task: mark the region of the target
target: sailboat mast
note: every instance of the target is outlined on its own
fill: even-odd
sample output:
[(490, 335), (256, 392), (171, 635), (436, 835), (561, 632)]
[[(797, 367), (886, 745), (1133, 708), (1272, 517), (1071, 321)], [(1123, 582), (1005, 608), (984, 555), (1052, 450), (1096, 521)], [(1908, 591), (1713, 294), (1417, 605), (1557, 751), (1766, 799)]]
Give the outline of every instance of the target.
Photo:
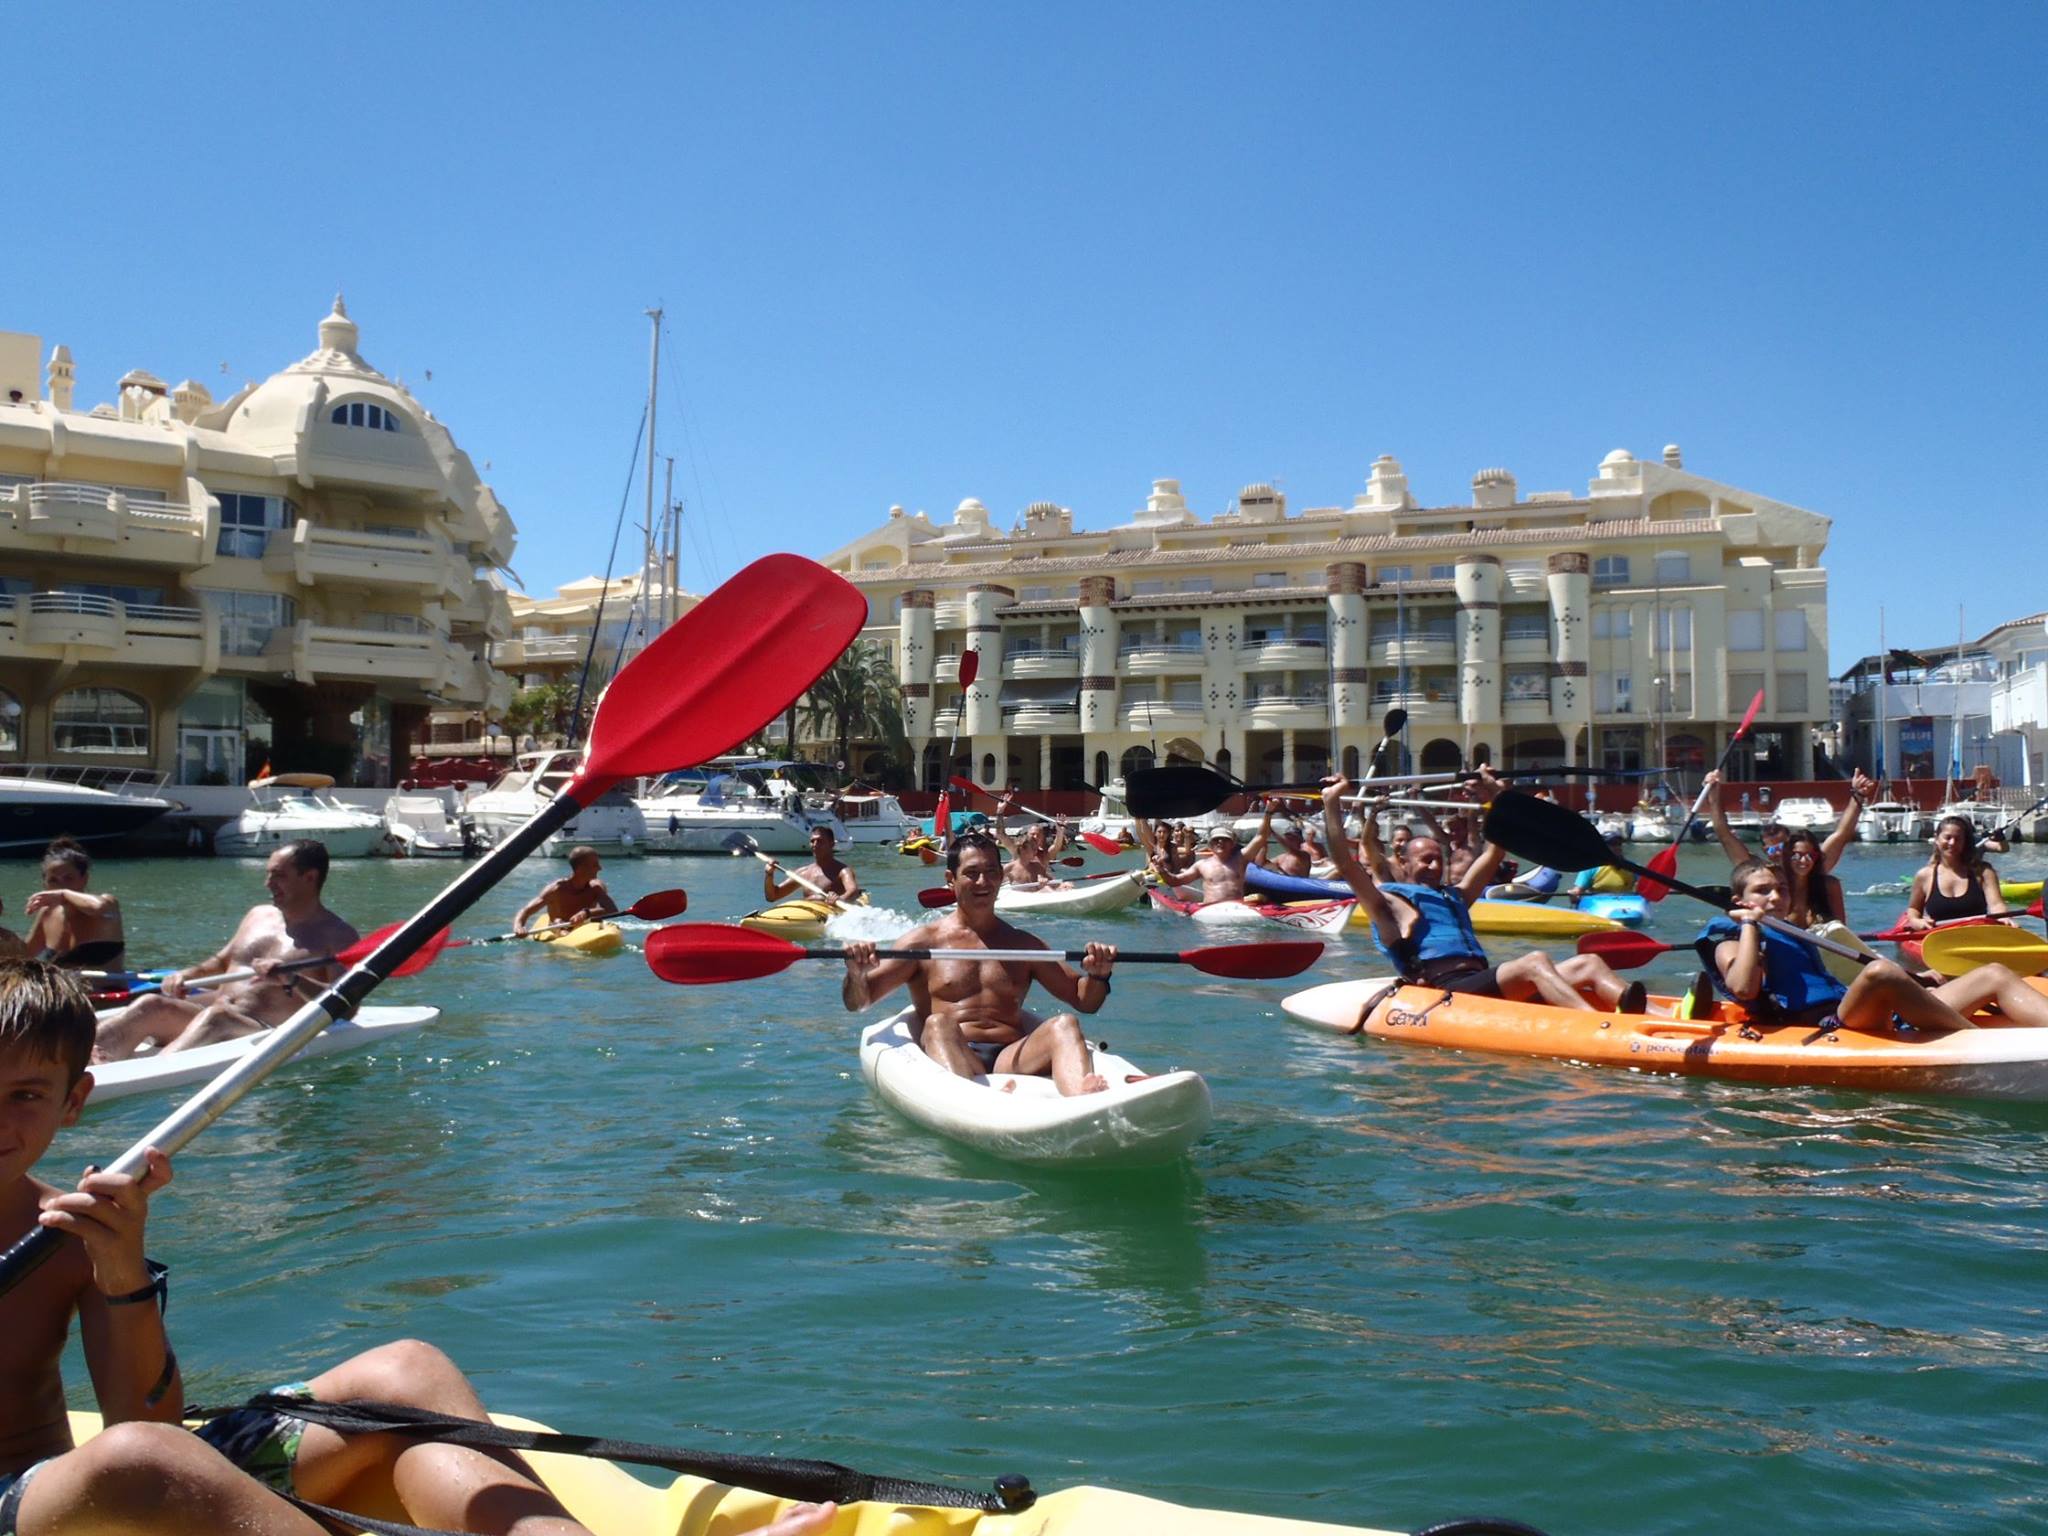
[(645, 311), (651, 323), (651, 343), (647, 411), (645, 482), (645, 512), (643, 522), (643, 561), (640, 585), (641, 621), (643, 644), (648, 614), (649, 588), (656, 561), (654, 498), (659, 357), (661, 324), (664, 312), (659, 306)]
[(1885, 609), (1880, 607), (1880, 646), (1878, 680), (1880, 696), (1880, 719), (1875, 761), (1880, 796), (1889, 798), (1887, 776), (1889, 721), (1889, 658), (1886, 646)]
[(674, 591), (679, 560), (677, 510), (673, 495), (674, 456), (664, 456), (665, 467), (661, 559), (660, 563), (662, 593), (661, 610), (661, 632), (665, 631), (676, 619)]

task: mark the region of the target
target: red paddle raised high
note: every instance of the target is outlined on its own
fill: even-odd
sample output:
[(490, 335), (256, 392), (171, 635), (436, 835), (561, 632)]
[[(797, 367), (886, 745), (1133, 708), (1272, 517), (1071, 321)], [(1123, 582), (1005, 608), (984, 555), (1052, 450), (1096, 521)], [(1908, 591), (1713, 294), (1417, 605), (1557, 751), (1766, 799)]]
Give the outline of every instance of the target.
[[(231, 1066), (106, 1167), (109, 1173), (141, 1174), (152, 1146), (170, 1154), (184, 1146), (331, 1022), (352, 1015), (366, 996), (499, 882), (553, 833), (620, 780), (694, 766), (739, 744), (781, 714), (845, 649), (867, 618), (867, 598), (836, 574), (796, 555), (773, 555), (749, 565), (677, 620), (619, 673), (599, 700), (579, 773), (539, 813), (501, 842), (322, 994), (273, 1031), (264, 1044)], [(0, 1257), (0, 1296), (5, 1294), (65, 1240), (55, 1229), (37, 1227)]]
[[(1648, 874), (1638, 881), (1637, 891), (1649, 905), (1658, 903), (1670, 892), (1669, 879), (1677, 873), (1679, 850), (1694, 821), (1698, 816), (1710, 791), (1710, 787), (1704, 784), (1671, 846), (1653, 856), (1646, 867)], [(1737, 729), (1727, 744), (1716, 771), (1725, 771), (1737, 745), (1749, 730), (1764, 701), (1764, 690), (1759, 690), (1752, 699)]]
[[(803, 960), (844, 960), (847, 950), (837, 947), (804, 947), (765, 933), (725, 925), (691, 924), (659, 928), (648, 936), (645, 952), (648, 965), (661, 979), (675, 984), (696, 985), (743, 981), (774, 975)], [(1277, 979), (1301, 974), (1324, 952), (1321, 941), (1240, 944), (1177, 951), (1117, 951), (1117, 963), (1184, 964), (1212, 975), (1242, 979)], [(1055, 960), (1082, 961), (1084, 950), (1014, 949), (877, 949), (877, 958), (896, 958), (1041, 963)]]

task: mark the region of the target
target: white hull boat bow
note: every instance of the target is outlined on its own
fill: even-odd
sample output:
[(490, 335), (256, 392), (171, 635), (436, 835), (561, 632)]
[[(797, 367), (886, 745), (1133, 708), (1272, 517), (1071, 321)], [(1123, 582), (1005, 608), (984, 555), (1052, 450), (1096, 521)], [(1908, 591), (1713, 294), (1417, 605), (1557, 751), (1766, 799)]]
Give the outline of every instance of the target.
[[(95, 1083), (88, 1104), (211, 1081), (225, 1068), (262, 1046), (272, 1034), (266, 1030), (186, 1051), (169, 1053), (155, 1052), (115, 1062), (95, 1063), (90, 1069)], [(296, 1053), (295, 1060), (360, 1050), (401, 1039), (440, 1019), (439, 1008), (364, 1006), (353, 1019), (331, 1023)]]

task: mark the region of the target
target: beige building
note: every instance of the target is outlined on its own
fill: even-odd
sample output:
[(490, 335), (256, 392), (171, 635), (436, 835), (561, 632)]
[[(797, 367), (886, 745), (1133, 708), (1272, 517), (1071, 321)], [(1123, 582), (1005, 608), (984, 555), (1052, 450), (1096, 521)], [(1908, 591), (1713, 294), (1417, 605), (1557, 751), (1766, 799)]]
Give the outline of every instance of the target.
[[(1763, 692), (1755, 766), (1777, 779), (1810, 774), (1812, 727), (1828, 718), (1825, 546), (1829, 519), (1690, 472), (1674, 446), (1647, 463), (1620, 449), (1603, 459), (1586, 493), (1520, 494), (1507, 470), (1481, 470), (1467, 505), (1420, 507), (1397, 461), (1382, 456), (1352, 504), (1291, 512), (1271, 485), (1248, 486), (1224, 513), (1197, 517), (1173, 480), (1156, 481), (1143, 509), (1106, 532), (1076, 530), (1069, 508), (1037, 502), (1006, 532), (971, 498), (943, 525), (893, 508), (888, 521), (826, 558), (869, 595), (872, 621), (863, 634), (894, 658), (923, 786), (936, 785), (950, 738), (978, 781), (1054, 789), (1103, 780), (1149, 760), (1206, 758), (1255, 782), (1298, 782), (1324, 771), (1334, 748), (1347, 772), (1377, 744), (1386, 711), (1407, 710), (1406, 748), (1427, 769), (1483, 757), (1514, 766), (1666, 764), (1695, 776), (1715, 760), (1754, 694)], [(961, 650), (981, 652), (980, 676), (963, 697), (955, 682)]]
[(486, 644), (511, 632), (505, 592), (482, 575), (512, 557), (514, 524), (447, 430), (408, 390), (363, 360), (356, 327), (338, 297), (308, 357), (220, 402), (192, 379), (171, 388), (141, 369), (123, 376), (115, 404), (78, 409), (70, 350), (58, 345), (43, 368), (39, 338), (0, 332), (0, 761), (159, 769), (181, 783), (241, 783), (259, 766), (331, 772), (348, 783), (389, 783), (436, 707), (502, 708), (511, 686), (487, 665)]

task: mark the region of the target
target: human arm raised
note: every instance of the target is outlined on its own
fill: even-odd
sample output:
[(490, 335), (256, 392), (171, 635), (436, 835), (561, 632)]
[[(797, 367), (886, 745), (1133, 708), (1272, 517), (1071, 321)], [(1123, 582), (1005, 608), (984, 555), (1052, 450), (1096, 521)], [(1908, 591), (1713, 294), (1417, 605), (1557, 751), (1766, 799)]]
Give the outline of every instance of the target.
[[(1350, 887), (1389, 949), (1395, 949), (1402, 940), (1398, 917), (1367, 865), (1354, 854), (1342, 826), (1342, 802), (1352, 789), (1347, 779), (1339, 777), (1326, 782), (1322, 794), (1326, 838), (1339, 875)], [(1367, 806), (1365, 813), (1367, 826), (1371, 826), (1372, 810)]]
[[(1468, 903), (1477, 900), (1498, 870), (1506, 852), (1504, 846), (1485, 840), (1483, 845), (1458, 883), (1457, 888)], [(1490, 805), (1507, 787), (1496, 777), (1488, 766), (1482, 765), (1472, 782), (1484, 805)]]
[(1725, 855), (1732, 865), (1740, 864), (1753, 856), (1752, 852), (1734, 833), (1729, 824), (1722, 800), (1722, 781), (1719, 769), (1710, 770), (1703, 783), (1709, 791), (1706, 801), (1706, 809), (1712, 826)]
[[(875, 943), (869, 941), (852, 941), (845, 946), (845, 974), (842, 984), (842, 1002), (847, 1011), (860, 1012), (917, 974), (920, 962), (914, 959), (877, 960)], [(911, 948), (929, 945), (929, 931), (919, 927), (895, 941), (900, 947)]]
[(1859, 820), (1868, 800), (1875, 792), (1875, 782), (1859, 769), (1852, 774), (1850, 797), (1836, 826), (1821, 845), (1820, 871), (1832, 871), (1849, 844), (1854, 841)]

